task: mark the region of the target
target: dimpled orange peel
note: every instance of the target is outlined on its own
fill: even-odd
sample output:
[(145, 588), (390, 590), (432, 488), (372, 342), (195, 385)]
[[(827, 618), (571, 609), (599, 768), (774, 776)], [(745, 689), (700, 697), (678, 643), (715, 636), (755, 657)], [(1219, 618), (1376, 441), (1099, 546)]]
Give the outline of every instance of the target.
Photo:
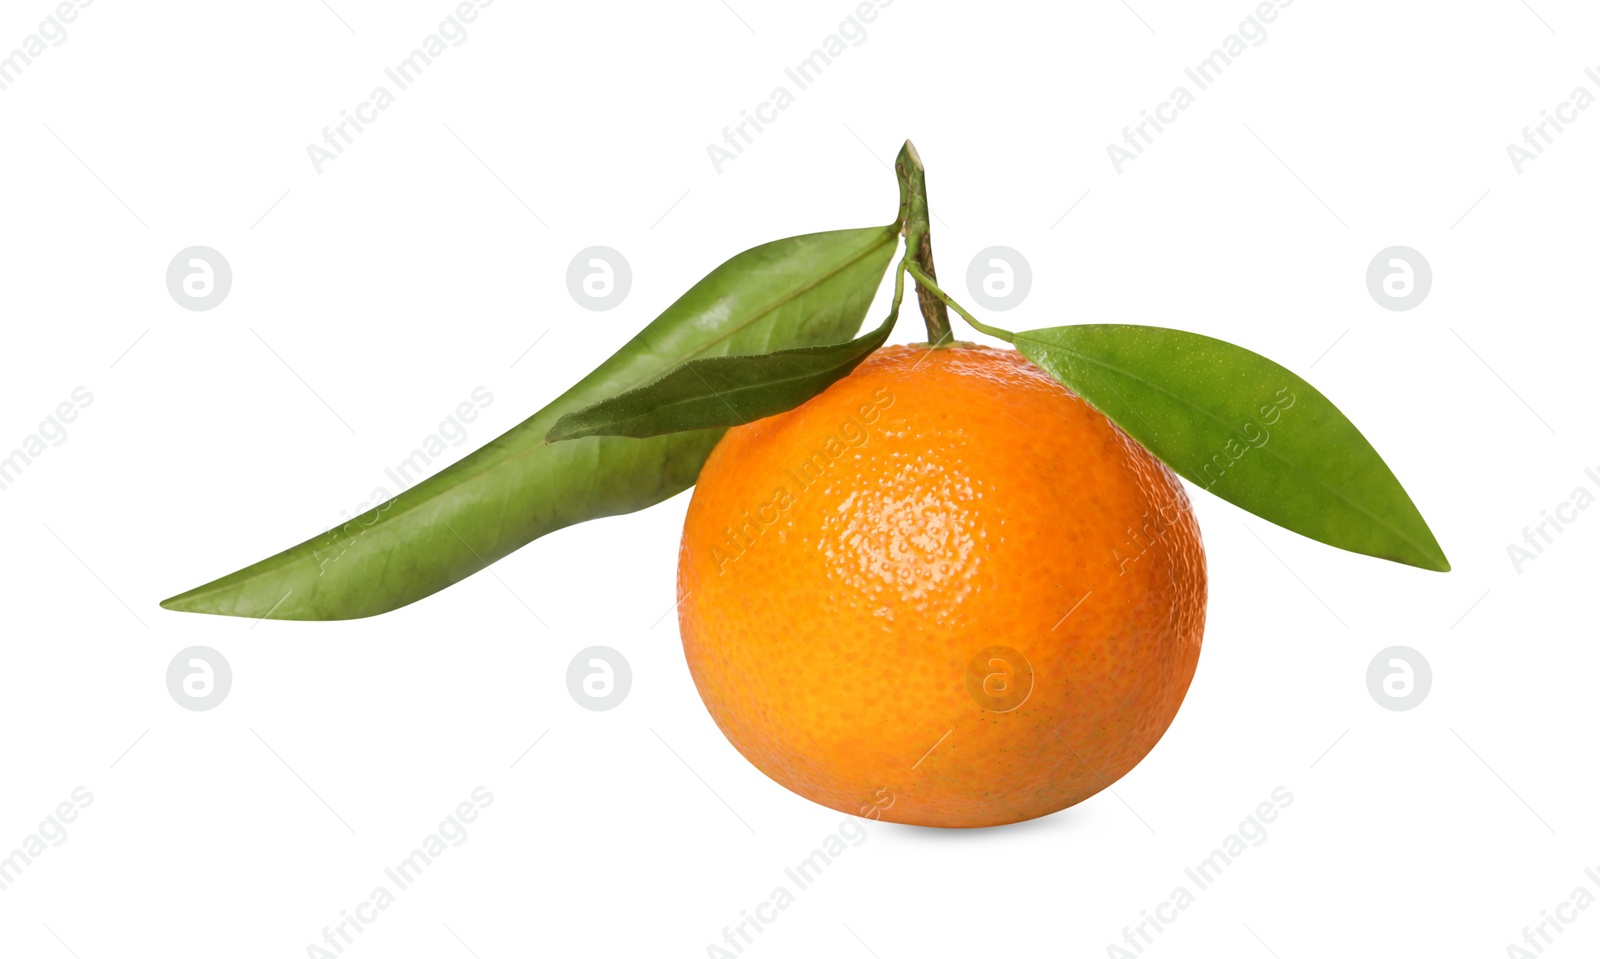
[(1178, 478), (1109, 420), (1015, 351), (958, 344), (950, 347), (900, 346), (879, 350), (847, 376), (795, 409), (730, 430), (706, 461), (688, 509), (679, 560), (680, 625), (687, 661), (700, 695), (725, 736), (755, 767), (797, 794), (851, 815), (926, 826), (975, 827), (1029, 820), (1078, 803), (1118, 780), (1150, 751), (1172, 722), (1197, 666), (1205, 615), (1206, 569), (1200, 534)]

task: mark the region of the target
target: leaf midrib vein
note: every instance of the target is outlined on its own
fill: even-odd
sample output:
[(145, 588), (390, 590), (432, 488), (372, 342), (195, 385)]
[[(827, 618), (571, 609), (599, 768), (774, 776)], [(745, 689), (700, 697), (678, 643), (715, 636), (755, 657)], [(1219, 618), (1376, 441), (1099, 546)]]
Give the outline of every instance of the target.
[[(863, 260), (878, 252), (884, 241), (897, 242), (898, 232), (885, 226), (882, 237), (812, 281), (787, 292), (753, 313), (745, 321), (691, 350), (685, 359), (693, 358), (759, 322), (763, 318), (827, 282), (836, 278)], [(531, 443), (479, 471), (426, 497), (404, 505), (399, 511), (365, 528), (366, 533), (384, 533), (394, 530), (396, 522), (416, 510), (434, 502), (440, 497), (485, 479), (503, 466), (515, 462), (546, 445), (539, 436)], [(272, 564), (272, 560), (282, 556), (285, 564), (300, 559), (294, 552), (324, 534), (320, 533), (310, 539), (290, 547), (253, 565), (261, 567), (249, 576), (208, 590), (203, 586), (189, 592), (194, 598), (224, 591), (237, 591), (257, 579), (281, 569), (281, 564)], [(659, 378), (658, 371), (626, 389), (635, 389)], [(509, 429), (506, 433), (516, 432), (543, 409)], [(493, 445), (507, 434), (501, 434), (468, 457)], [(458, 466), (461, 460), (446, 469)]]
[[(1184, 397), (1169, 390), (1137, 374), (1059, 343), (1054, 343), (1020, 332), (1016, 337), (1063, 350), (1080, 359), (1103, 368), (1173, 399), (1203, 414), (1232, 433), (1234, 428), (1222, 417)], [(1342, 491), (1326, 482), (1317, 474), (1286, 458), (1276, 450), (1263, 446), (1256, 449), (1267, 449), (1268, 454), (1292, 470), (1309, 478), (1313, 484), (1325, 489), (1335, 497), (1390, 531), (1424, 557), (1431, 558), (1430, 551), (1422, 547), (1411, 536)]]

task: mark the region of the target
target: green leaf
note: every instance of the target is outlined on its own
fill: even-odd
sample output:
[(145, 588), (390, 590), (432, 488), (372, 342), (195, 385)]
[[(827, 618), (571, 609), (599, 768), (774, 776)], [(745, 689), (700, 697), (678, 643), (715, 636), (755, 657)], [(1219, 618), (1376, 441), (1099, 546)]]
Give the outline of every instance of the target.
[(1077, 325), (1017, 333), (1013, 342), (1023, 354), (1088, 401), (1182, 477), (1271, 522), (1336, 547), (1431, 570), (1448, 572), (1450, 564), (1413, 502), (1370, 443), (1327, 397), (1289, 370), (1253, 352), (1213, 338), (1175, 330), (1131, 325)]
[(845, 376), (885, 343), (896, 322), (904, 274), (897, 271), (897, 296), (888, 318), (876, 329), (850, 342), (826, 346), (798, 348), (757, 355), (711, 357), (688, 361), (652, 383), (563, 416), (545, 438), (550, 443), (592, 436), (622, 436), (642, 438), (690, 430), (736, 426), (795, 408)]
[(654, 380), (686, 360), (834, 343), (857, 332), (898, 241), (896, 226), (794, 236), (747, 250), (717, 267), (599, 367), (548, 406), (447, 469), (347, 523), (253, 565), (162, 602), (169, 609), (258, 618), (330, 621), (371, 616), (409, 604), (467, 577), (542, 535), (588, 519), (634, 511), (660, 502), (691, 486), (722, 430), (702, 430), (642, 440), (601, 437), (548, 446), (543, 437), (561, 416)]

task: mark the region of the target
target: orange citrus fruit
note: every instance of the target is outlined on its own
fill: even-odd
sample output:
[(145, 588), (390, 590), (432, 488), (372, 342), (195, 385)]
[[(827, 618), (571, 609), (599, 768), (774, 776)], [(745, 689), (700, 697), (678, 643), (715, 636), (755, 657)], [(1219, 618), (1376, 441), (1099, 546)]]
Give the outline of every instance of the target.
[(767, 776), (804, 797), (856, 816), (929, 826), (972, 827), (1028, 820), (1081, 802), (1126, 774), (1152, 749), (1174, 718), (1197, 666), (1204, 622), (1206, 574), (1201, 536), (1178, 478), (1100, 413), (1014, 351), (959, 345), (887, 347), (801, 407), (728, 431), (704, 466), (688, 509), (679, 562), (680, 626), (688, 664), (710, 714), (733, 745)]

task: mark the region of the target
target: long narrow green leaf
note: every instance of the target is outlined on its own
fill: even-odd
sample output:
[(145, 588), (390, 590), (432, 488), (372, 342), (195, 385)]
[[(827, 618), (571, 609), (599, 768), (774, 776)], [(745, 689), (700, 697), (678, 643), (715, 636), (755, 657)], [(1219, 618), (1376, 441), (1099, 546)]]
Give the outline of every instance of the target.
[(654, 382), (561, 417), (545, 439), (550, 443), (594, 436), (651, 437), (675, 432), (740, 425), (798, 407), (847, 374), (886, 342), (895, 324), (899, 304), (898, 297), (889, 316), (878, 328), (852, 341), (826, 346), (799, 348), (764, 354), (704, 358), (688, 361)]
[(1181, 476), (1258, 516), (1329, 545), (1430, 570), (1448, 571), (1448, 560), (1407, 493), (1370, 443), (1333, 403), (1303, 379), (1267, 358), (1217, 339), (1176, 330), (1130, 325), (1077, 325), (1017, 333), (1013, 341), (1023, 354), (1083, 397)]
[(325, 620), (367, 617), (406, 605), (465, 578), (542, 535), (585, 520), (637, 510), (662, 501), (690, 486), (722, 431), (702, 430), (642, 440), (601, 437), (548, 446), (543, 438), (561, 416), (656, 379), (688, 359), (836, 343), (858, 331), (898, 240), (895, 226), (794, 236), (745, 251), (717, 267), (604, 363), (544, 409), (449, 468), (349, 522), (248, 567), (162, 602), (166, 609), (272, 619)]

